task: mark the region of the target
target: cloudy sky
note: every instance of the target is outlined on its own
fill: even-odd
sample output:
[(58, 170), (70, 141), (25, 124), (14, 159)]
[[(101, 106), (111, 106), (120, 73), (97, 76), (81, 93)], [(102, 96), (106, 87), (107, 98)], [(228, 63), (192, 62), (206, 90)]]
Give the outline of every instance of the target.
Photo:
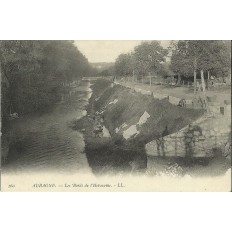
[[(134, 47), (141, 43), (141, 41), (135, 40), (130, 40), (132, 41), (126, 40), (105, 40), (107, 41), (102, 40), (94, 41), (95, 40), (84, 41), (78, 40), (80, 41), (75, 41), (75, 43), (78, 48), (86, 57), (89, 61), (90, 62), (114, 62), (118, 55), (122, 53), (126, 53), (132, 51)], [(164, 47), (167, 47), (169, 43), (168, 39), (167, 41), (163, 41), (161, 42)]]

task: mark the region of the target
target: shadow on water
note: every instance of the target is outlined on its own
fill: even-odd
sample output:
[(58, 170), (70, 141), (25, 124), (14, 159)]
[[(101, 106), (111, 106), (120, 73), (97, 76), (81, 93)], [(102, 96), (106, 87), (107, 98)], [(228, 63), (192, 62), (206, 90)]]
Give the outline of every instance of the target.
[(85, 151), (87, 156), (88, 162), (92, 170), (95, 175), (109, 174), (128, 173), (142, 173), (146, 171), (147, 165), (147, 157), (144, 150), (131, 150), (118, 146), (114, 146), (108, 144), (95, 148), (90, 148), (86, 147)]

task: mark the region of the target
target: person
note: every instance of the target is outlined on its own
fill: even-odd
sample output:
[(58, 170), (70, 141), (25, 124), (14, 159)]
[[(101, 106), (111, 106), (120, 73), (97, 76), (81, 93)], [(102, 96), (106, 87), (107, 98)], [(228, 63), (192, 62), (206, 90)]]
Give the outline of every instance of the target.
[(215, 80), (214, 76), (211, 75), (210, 80), (212, 88), (213, 86), (214, 88), (214, 78)]

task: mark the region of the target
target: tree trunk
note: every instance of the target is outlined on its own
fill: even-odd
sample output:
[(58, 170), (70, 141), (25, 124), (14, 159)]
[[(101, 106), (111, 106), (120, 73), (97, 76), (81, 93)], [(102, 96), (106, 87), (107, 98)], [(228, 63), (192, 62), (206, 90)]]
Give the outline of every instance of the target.
[(208, 112), (208, 103), (206, 97), (205, 83), (204, 78), (204, 74), (202, 69), (201, 72), (201, 77), (202, 87), (204, 99), (205, 104), (207, 112)]
[(195, 56), (194, 61), (194, 97), (196, 94), (196, 83), (197, 85), (196, 81), (197, 73), (196, 74), (197, 66), (197, 60)]
[(196, 70), (194, 70), (194, 95), (196, 95)]
[(208, 81), (210, 78), (210, 71), (208, 71)]
[(180, 85), (181, 79), (181, 77), (179, 73), (178, 72), (178, 76), (177, 85)]

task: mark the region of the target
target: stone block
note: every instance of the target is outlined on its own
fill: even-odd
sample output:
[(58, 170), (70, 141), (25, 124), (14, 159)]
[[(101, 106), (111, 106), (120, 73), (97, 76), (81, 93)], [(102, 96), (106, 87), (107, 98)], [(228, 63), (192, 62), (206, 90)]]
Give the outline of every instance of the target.
[(214, 102), (216, 101), (217, 97), (216, 95), (212, 96), (209, 96), (211, 97), (207, 96), (207, 99), (209, 103)]
[(178, 105), (181, 99), (180, 98), (172, 97), (174, 96), (169, 96), (169, 102), (174, 105)]
[(200, 134), (200, 132), (198, 131), (194, 131), (193, 135), (194, 133), (194, 136), (199, 136)]
[(187, 143), (191, 143), (192, 139), (190, 138), (186, 138), (185, 142)]
[(225, 100), (224, 99), (224, 104), (227, 105), (231, 105), (231, 100), (229, 99)]

